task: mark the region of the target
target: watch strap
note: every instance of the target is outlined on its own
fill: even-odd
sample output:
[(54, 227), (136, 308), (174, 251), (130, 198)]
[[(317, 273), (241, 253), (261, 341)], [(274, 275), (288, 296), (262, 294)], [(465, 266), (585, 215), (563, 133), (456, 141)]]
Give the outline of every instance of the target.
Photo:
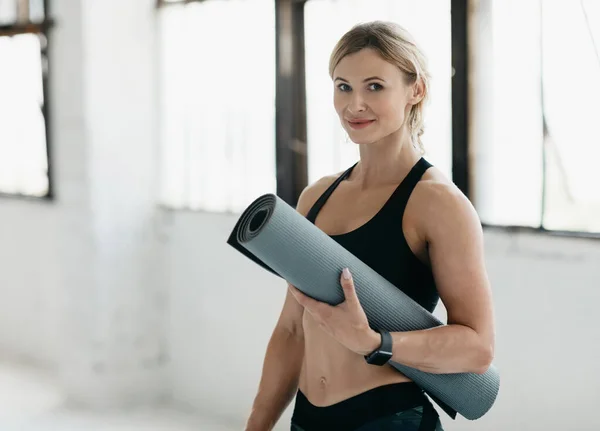
[(390, 360), (392, 356), (393, 340), (391, 335), (388, 331), (382, 330), (377, 330), (381, 336), (381, 343), (379, 347), (375, 350), (369, 354), (364, 356), (366, 360), (369, 364), (378, 365), (384, 365)]

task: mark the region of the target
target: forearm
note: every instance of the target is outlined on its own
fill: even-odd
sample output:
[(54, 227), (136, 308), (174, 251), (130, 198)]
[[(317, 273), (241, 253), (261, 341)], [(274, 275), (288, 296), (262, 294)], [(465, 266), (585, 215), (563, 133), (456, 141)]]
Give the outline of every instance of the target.
[(469, 372), (478, 373), (484, 373), (488, 368), (492, 358), (492, 346), (485, 343), (482, 336), (471, 328), (461, 325), (452, 324), (425, 330), (405, 332), (392, 332), (393, 344), (393, 356), (391, 360), (426, 372), (439, 374)]
[[(453, 324), (423, 330), (391, 333), (393, 340), (393, 352), (392, 361), (415, 368), (428, 373), (443, 374), (468, 372), (483, 373), (487, 370), (492, 359), (493, 351), (491, 344), (485, 342), (483, 337), (474, 330), (466, 326)], [(378, 347), (381, 339), (379, 334), (373, 333), (370, 347)]]
[(302, 336), (292, 334), (284, 330), (275, 330), (268, 345), (263, 366), (262, 375), (259, 385), (258, 392), (253, 403), (252, 410), (246, 425), (246, 431), (268, 431), (272, 429), (293, 398), (297, 390), (304, 352), (304, 340)]

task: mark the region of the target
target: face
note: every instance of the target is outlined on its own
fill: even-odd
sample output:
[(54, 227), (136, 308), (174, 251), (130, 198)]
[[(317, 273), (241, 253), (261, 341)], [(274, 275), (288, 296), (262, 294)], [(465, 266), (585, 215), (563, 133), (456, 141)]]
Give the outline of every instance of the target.
[(412, 105), (421, 100), (418, 93), (418, 86), (406, 84), (406, 77), (398, 67), (384, 60), (376, 51), (367, 48), (343, 58), (336, 67), (333, 74), (334, 86), (334, 106), (342, 124), (352, 141), (358, 144), (365, 144), (379, 141), (400, 131)]

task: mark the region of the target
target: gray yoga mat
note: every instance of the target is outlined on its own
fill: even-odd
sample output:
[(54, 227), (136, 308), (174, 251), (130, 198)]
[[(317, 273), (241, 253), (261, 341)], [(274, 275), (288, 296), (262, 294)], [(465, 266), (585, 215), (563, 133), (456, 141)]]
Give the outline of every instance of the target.
[[(385, 329), (389, 331), (406, 331), (426, 329), (444, 324), (396, 287), (353, 255), (276, 195), (267, 194), (258, 198), (242, 213), (227, 242), (237, 250), (264, 268), (287, 281), (312, 298), (334, 305), (341, 303), (344, 299), (339, 277), (344, 266), (350, 268), (355, 283), (357, 295), (372, 327)], [(428, 373), (394, 362), (389, 363), (417, 384), (454, 419), (457, 412), (467, 419), (474, 420), (483, 416), (493, 406), (499, 390), (499, 373), (493, 365), (484, 374), (465, 373), (451, 374), (438, 374)]]

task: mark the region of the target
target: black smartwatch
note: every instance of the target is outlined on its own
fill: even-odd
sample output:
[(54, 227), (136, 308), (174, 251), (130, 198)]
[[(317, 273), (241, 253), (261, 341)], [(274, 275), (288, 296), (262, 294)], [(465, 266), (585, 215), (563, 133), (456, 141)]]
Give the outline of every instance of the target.
[(377, 330), (381, 335), (381, 339), (382, 339), (380, 347), (371, 353), (367, 355), (365, 355), (365, 359), (369, 364), (381, 366), (386, 364), (392, 357), (392, 350), (393, 342), (391, 334), (387, 331), (383, 330)]

